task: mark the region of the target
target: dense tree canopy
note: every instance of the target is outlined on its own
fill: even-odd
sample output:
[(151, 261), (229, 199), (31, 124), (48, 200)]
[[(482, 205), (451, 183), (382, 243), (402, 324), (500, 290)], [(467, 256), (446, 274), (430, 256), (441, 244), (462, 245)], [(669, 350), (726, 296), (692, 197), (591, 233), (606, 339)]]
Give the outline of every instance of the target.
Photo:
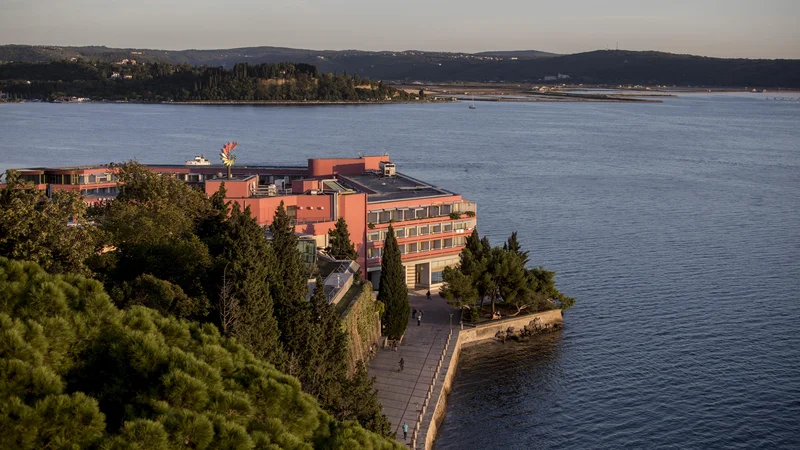
[[(321, 290), (309, 301), (306, 297), (308, 272), (299, 255), (293, 224), (285, 209), (279, 208), (271, 229), (272, 241), (248, 210), (226, 204), (224, 186), (211, 197), (172, 176), (157, 174), (134, 162), (114, 166), (122, 183), (117, 199), (90, 208), (90, 222), (81, 219), (84, 205), (79, 195), (55, 193), (51, 200), (31, 186), (22, 185), (12, 173), (12, 185), (0, 192), (4, 207), (0, 213), (0, 256), (38, 261), (52, 273), (87, 273), (103, 283), (116, 306), (127, 311), (146, 306), (167, 317), (191, 320), (195, 326), (213, 326), (225, 337), (232, 337), (258, 359), (300, 379), (302, 389), (316, 398), (324, 409), (338, 419), (355, 420), (383, 435), (390, 430), (376, 397), (364, 393), (375, 393), (370, 377), (347, 375), (347, 341), (341, 322)], [(79, 226), (67, 226), (68, 218)]]
[(515, 231), (501, 247), (491, 247), (487, 238), (479, 238), (478, 231), (474, 229), (460, 255), (461, 262), (458, 268), (447, 268), (443, 275), (445, 284), (440, 292), (442, 296), (454, 305), (471, 308), (478, 299), (482, 302), (486, 296), (491, 300), (491, 311), (494, 315), (498, 301), (516, 309), (516, 315), (525, 310), (537, 311), (555, 308), (567, 309), (574, 305), (574, 298), (567, 297), (555, 288), (555, 273), (540, 267), (529, 269), (525, 267), (530, 257), (528, 251), (523, 251)]
[(94, 228), (84, 218), (86, 207), (78, 193), (63, 191), (54, 192), (52, 198), (48, 198), (31, 183), (24, 182), (14, 170), (7, 173), (6, 186), (0, 190), (0, 255), (37, 262), (49, 271), (56, 273), (65, 273), (69, 272), (86, 274), (90, 273), (85, 263), (87, 259), (95, 250)]
[(121, 311), (114, 307), (98, 282), (76, 275), (49, 275), (36, 264), (0, 258), (0, 385), (0, 447), (22, 449), (57, 448), (158, 449), (193, 448), (263, 449), (320, 448), (400, 448), (396, 443), (366, 431), (353, 422), (338, 422), (321, 409), (311, 396), (302, 392), (297, 380), (281, 373), (233, 340), (222, 337), (214, 325), (189, 322), (163, 316), (153, 310), (138, 306)]
[(0, 64), (0, 89), (16, 98), (29, 99), (53, 99), (63, 96), (72, 96), (114, 100), (123, 99), (150, 101), (341, 101), (355, 102), (391, 100), (395, 98), (403, 100), (413, 99), (406, 92), (389, 87), (380, 82), (354, 76), (322, 74), (313, 65), (285, 63), (251, 65), (247, 63), (236, 64), (231, 70), (218, 67), (197, 67), (159, 63), (124, 65), (96, 61), (92, 62), (17, 63)]

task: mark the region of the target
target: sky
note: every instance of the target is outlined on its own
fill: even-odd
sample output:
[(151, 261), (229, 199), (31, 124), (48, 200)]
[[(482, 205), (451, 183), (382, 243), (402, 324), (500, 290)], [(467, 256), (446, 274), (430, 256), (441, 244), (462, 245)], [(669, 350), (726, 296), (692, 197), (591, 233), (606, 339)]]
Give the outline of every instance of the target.
[(0, 0), (0, 44), (75, 45), (103, 45), (111, 47), (168, 49), (213, 49), (264, 45), (314, 49), (407, 50), (474, 52), (494, 50), (539, 50), (560, 53), (572, 53), (617, 47), (629, 50), (653, 50), (722, 57), (773, 58), (800, 58), (800, 0), (490, 0), (283, 0)]

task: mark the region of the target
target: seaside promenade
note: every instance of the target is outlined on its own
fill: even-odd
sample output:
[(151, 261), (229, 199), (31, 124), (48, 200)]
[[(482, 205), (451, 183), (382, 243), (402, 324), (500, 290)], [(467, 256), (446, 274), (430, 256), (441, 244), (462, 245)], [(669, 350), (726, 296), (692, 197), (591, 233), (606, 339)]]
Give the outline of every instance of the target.
[[(450, 306), (437, 294), (433, 294), (431, 300), (426, 300), (425, 291), (409, 292), (410, 308), (424, 311), (420, 326), (411, 316), (403, 341), (395, 352), (391, 344), (385, 348), (379, 349), (375, 357), (370, 361), (368, 371), (371, 376), (377, 377), (375, 386), (385, 414), (390, 421), (397, 440), (410, 447), (412, 443), (415, 427), (419, 426), (416, 448), (425, 448), (425, 438), (436, 401), (441, 393), (442, 382), (456, 342), (459, 329), (460, 311)], [(425, 413), (420, 423), (420, 413), (430, 390), (432, 392)], [(408, 424), (408, 438), (403, 440), (403, 424)], [(399, 361), (403, 358), (405, 367), (400, 371)], [(452, 325), (452, 337), (448, 339)], [(437, 374), (436, 383), (432, 382)]]

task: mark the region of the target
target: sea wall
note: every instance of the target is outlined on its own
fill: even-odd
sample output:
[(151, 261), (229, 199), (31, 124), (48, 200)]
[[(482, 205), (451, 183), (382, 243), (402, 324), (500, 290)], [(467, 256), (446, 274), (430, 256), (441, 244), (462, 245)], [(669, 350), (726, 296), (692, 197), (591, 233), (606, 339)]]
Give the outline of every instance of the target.
[(518, 331), (538, 319), (537, 322), (540, 326), (560, 327), (562, 324), (562, 310), (557, 309), (533, 314), (498, 320), (472, 327), (466, 326), (459, 334), (458, 344), (462, 345), (493, 338), (498, 331), (506, 331), (509, 327), (513, 327)]
[(358, 295), (345, 310), (341, 317), (342, 325), (348, 336), (348, 374), (353, 375), (357, 363), (360, 359), (366, 364), (371, 357), (370, 346), (377, 345), (381, 334), (380, 314), (376, 308), (377, 304), (372, 292), (372, 285), (368, 282), (364, 282)]
[(563, 322), (562, 310), (558, 309), (549, 311), (494, 321), (473, 327), (466, 326), (458, 332), (457, 336), (452, 345), (456, 345), (450, 358), (449, 364), (444, 364), (447, 368), (444, 379), (439, 388), (439, 392), (435, 395), (436, 401), (434, 409), (424, 437), (422, 441), (426, 450), (432, 449), (439, 427), (445, 416), (446, 412), (447, 396), (450, 392), (455, 375), (461, 350), (465, 346), (479, 343), (493, 338), (498, 331), (505, 331), (510, 327), (520, 330), (525, 326), (531, 324), (535, 319), (538, 326), (552, 328), (562, 326)]

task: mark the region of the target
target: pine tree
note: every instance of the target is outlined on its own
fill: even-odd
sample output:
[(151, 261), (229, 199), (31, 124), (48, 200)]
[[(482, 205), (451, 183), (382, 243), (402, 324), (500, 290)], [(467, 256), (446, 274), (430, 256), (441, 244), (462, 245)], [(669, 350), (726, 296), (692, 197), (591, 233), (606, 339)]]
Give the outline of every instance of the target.
[(340, 217), (337, 221), (334, 229), (329, 231), (329, 245), (326, 249), (327, 252), (336, 259), (341, 260), (356, 260), (358, 256), (354, 246), (351, 240), (350, 235), (346, 221)]
[(275, 258), (262, 229), (251, 215), (249, 206), (242, 212), (238, 204), (234, 204), (230, 218), (226, 223), (223, 239), (224, 248), (220, 263), (223, 267), (224, 291), (226, 304), (218, 305), (218, 312), (231, 307), (231, 299), (237, 310), (233, 312), (236, 318), (229, 326), (229, 333), (237, 338), (240, 342), (257, 356), (273, 362), (279, 350), (277, 323), (273, 314), (273, 304), (267, 279), (270, 267), (275, 266)]
[(523, 266), (526, 266), (529, 261), (529, 251), (523, 251), (517, 239), (517, 233), (515, 230), (505, 243), (503, 248), (507, 250), (511, 251), (517, 254), (522, 262)]
[(410, 308), (406, 283), (406, 275), (394, 230), (390, 224), (384, 245), (382, 258), (379, 291), (377, 299), (385, 304), (384, 322), (386, 326), (386, 334), (391, 338), (398, 338), (403, 335), (408, 325), (410, 314)]

